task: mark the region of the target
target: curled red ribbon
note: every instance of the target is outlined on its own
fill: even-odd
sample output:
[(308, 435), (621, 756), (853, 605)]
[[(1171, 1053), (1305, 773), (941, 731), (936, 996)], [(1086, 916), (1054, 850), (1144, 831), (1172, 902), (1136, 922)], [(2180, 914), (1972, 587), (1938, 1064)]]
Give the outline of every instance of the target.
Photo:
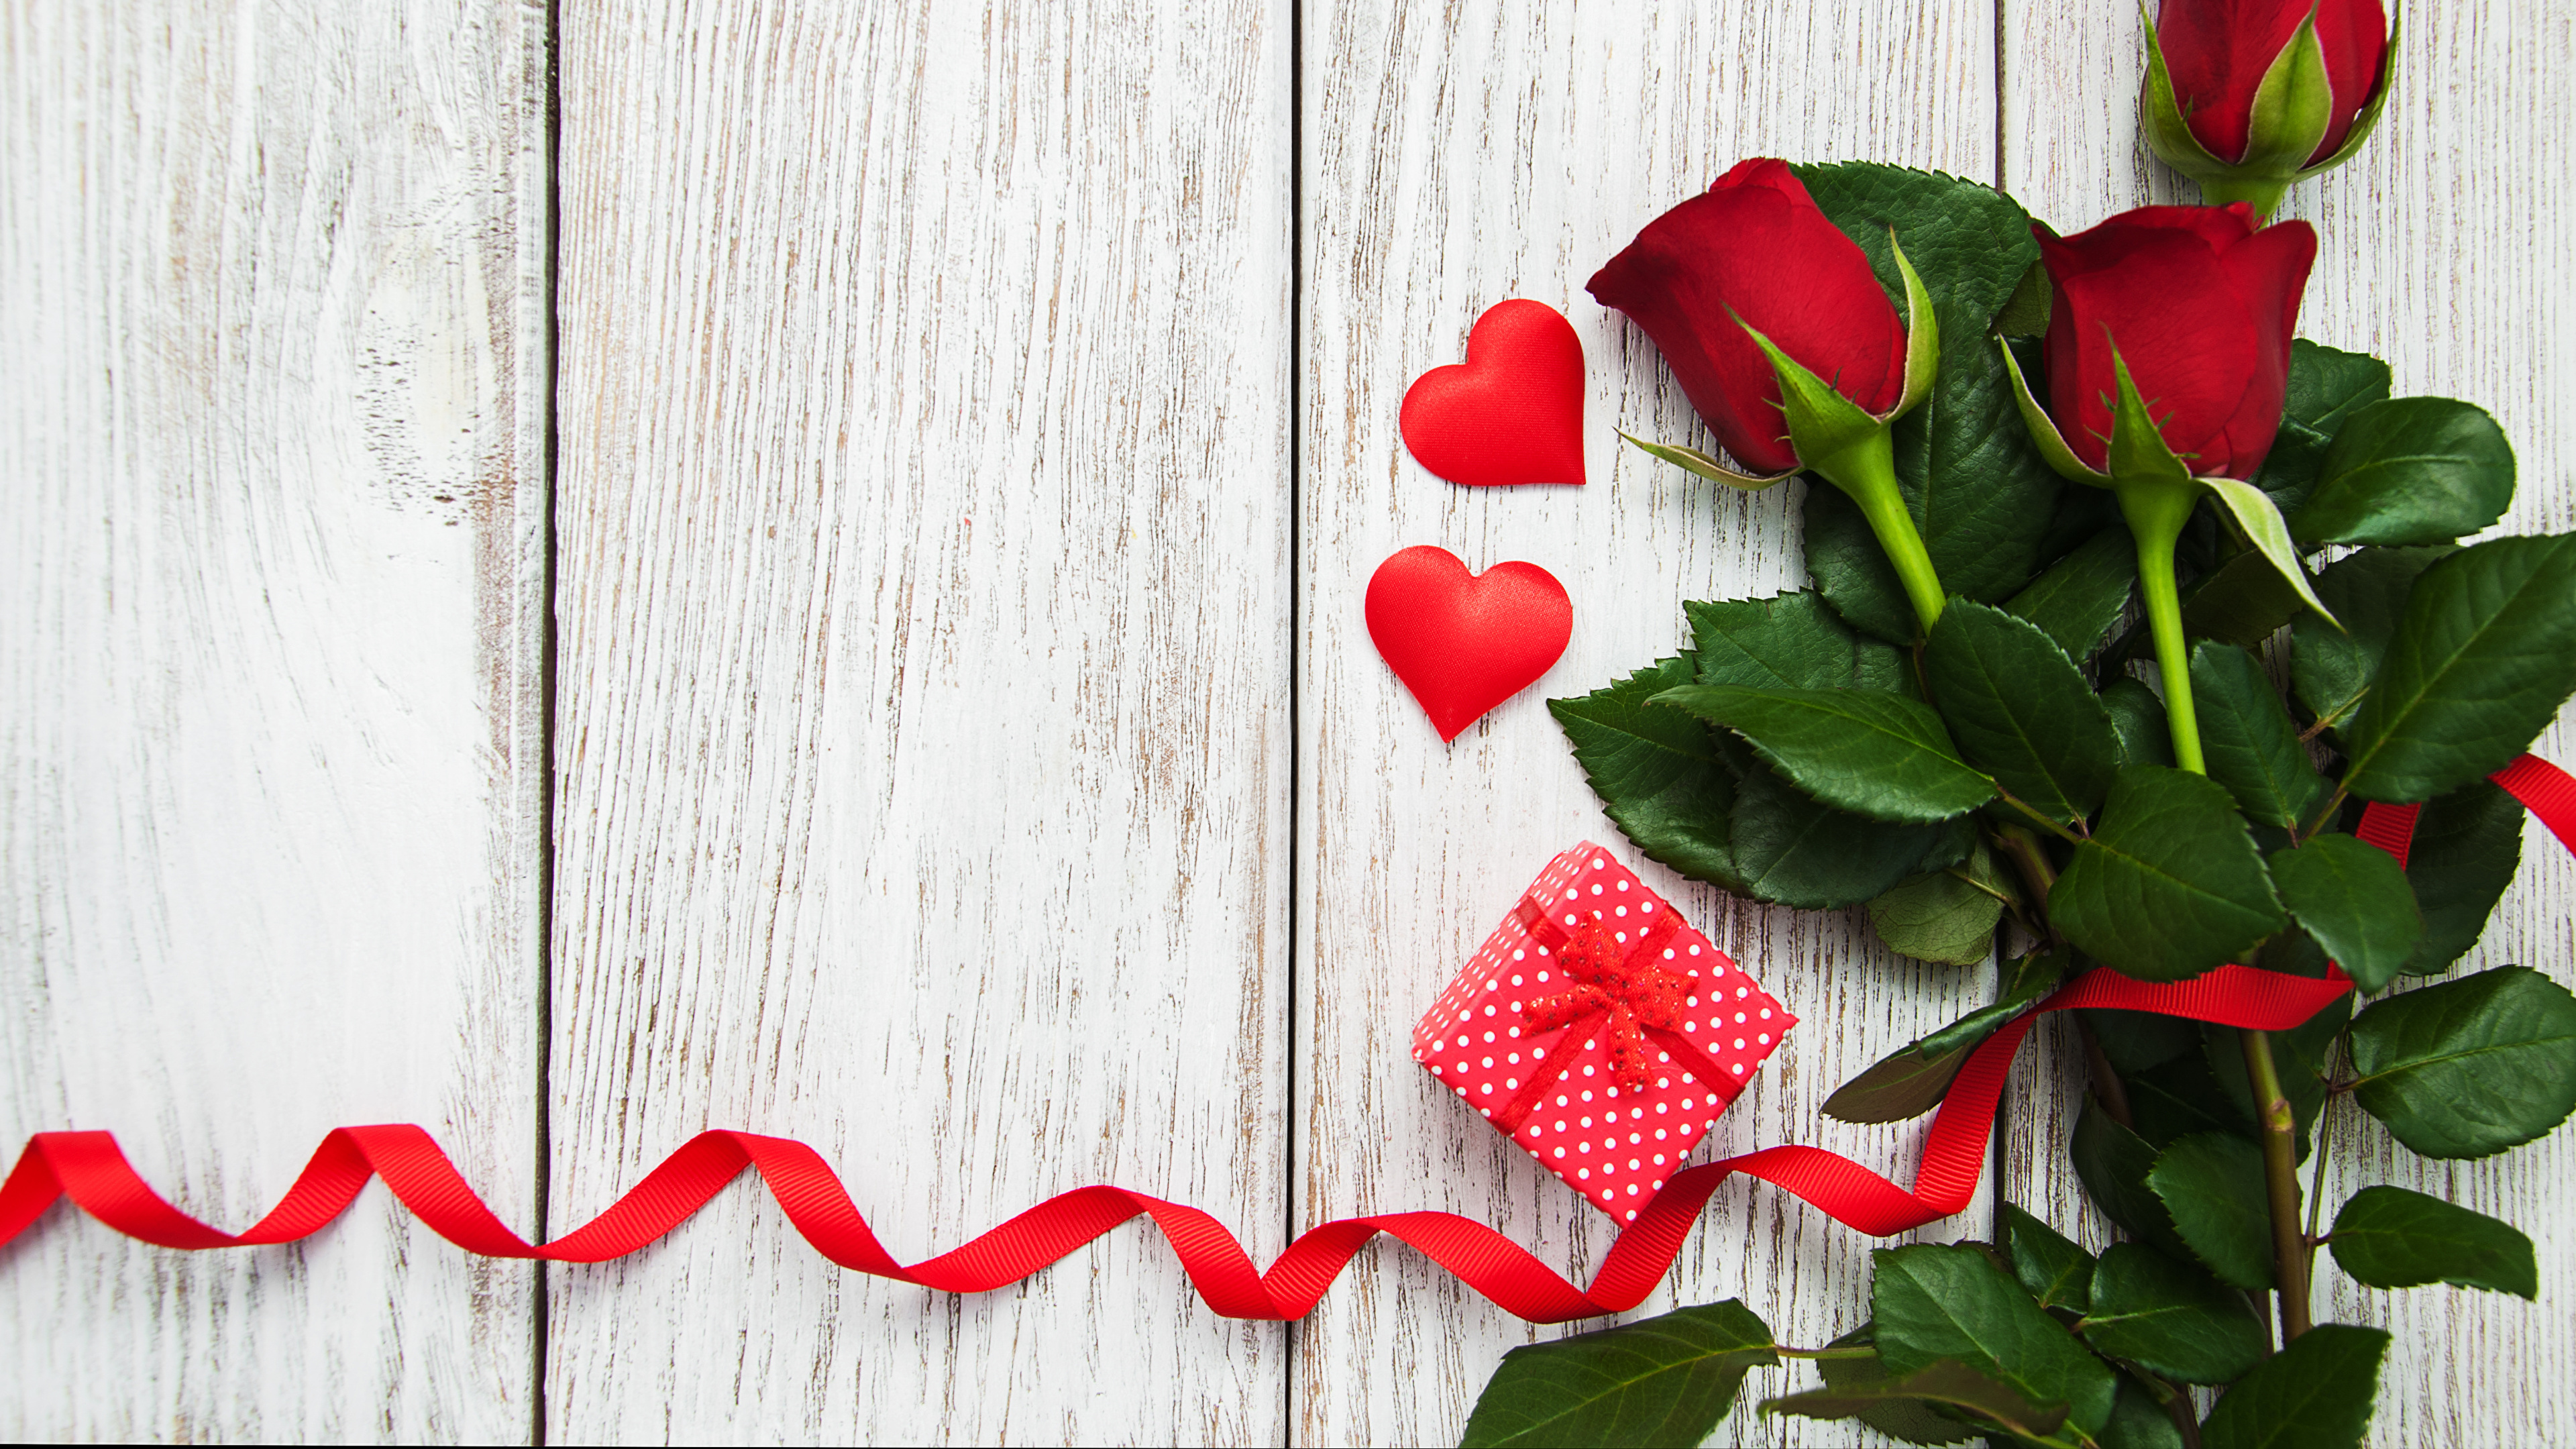
[[(844, 1268), (947, 1292), (981, 1292), (1019, 1282), (1139, 1214), (1152, 1217), (1208, 1306), (1226, 1317), (1281, 1321), (1304, 1317), (1361, 1248), (1381, 1231), (1408, 1243), (1506, 1311), (1536, 1323), (1624, 1312), (1642, 1302), (1665, 1276), (1709, 1196), (1735, 1172), (1770, 1181), (1865, 1234), (1898, 1234), (1963, 1210), (1974, 1194), (1999, 1096), (2017, 1050), (2040, 1014), (2082, 1007), (2130, 1009), (2249, 1029), (2289, 1030), (2351, 989), (2339, 970), (2322, 979), (2289, 977), (2231, 965), (2181, 983), (2142, 983), (2102, 968), (2088, 972), (2009, 1023), (1972, 1053), (1933, 1118), (1914, 1186), (1908, 1190), (1853, 1161), (1813, 1147), (1779, 1146), (1678, 1172), (1616, 1241), (1589, 1289), (1580, 1288), (1494, 1229), (1450, 1212), (1403, 1212), (1332, 1221), (1305, 1232), (1263, 1273), (1226, 1229), (1202, 1210), (1107, 1186), (1084, 1187), (1050, 1199), (946, 1254), (906, 1267), (884, 1250), (830, 1168), (803, 1143), (749, 1133), (711, 1130), (692, 1139), (594, 1221), (542, 1247), (525, 1242), (494, 1217), (424, 1130), (407, 1124), (334, 1129), (279, 1205), (243, 1234), (226, 1234), (173, 1208), (137, 1176), (107, 1131), (35, 1133), (0, 1191), (0, 1244), (15, 1240), (63, 1195), (108, 1227), (159, 1246), (188, 1250), (291, 1242), (319, 1231), (347, 1207), (372, 1174), (430, 1229), (467, 1251), (493, 1257), (591, 1263), (634, 1253), (675, 1228), (747, 1168), (755, 1168), (796, 1229), (824, 1256)], [(2492, 777), (2576, 850), (2576, 778), (2528, 755)], [(2402, 857), (2414, 821), (2397, 807), (2370, 805), (2359, 833)]]

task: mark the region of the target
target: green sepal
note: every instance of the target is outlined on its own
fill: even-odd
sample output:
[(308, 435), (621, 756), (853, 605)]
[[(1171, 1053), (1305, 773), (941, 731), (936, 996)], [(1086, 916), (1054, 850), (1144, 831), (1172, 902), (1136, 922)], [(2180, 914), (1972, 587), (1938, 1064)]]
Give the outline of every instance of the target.
[(2348, 161), (2367, 140), (2380, 120), (2393, 83), (2401, 35), (2402, 17), (2399, 7), (2392, 0), (2385, 9), (2388, 27), (2381, 71), (2370, 100), (2356, 118), (2344, 141), (2334, 152), (2304, 169), (2302, 176), (2315, 175)]
[(2334, 116), (2332, 87), (2313, 7), (2266, 71), (2252, 98), (2246, 151), (2234, 168), (2239, 176), (2286, 182), (2298, 176), (2321, 144)]
[(1619, 435), (1627, 442), (1653, 457), (1680, 467), (1697, 476), (1748, 492), (1765, 490), (1794, 476), (1798, 470), (1793, 468), (1774, 475), (1752, 475), (1729, 468), (1708, 453), (1689, 447), (1652, 442), (1621, 431)]
[(1787, 355), (1758, 330), (1738, 319), (1738, 324), (1768, 356), (1781, 387), (1783, 409), (1791, 445), (1803, 465), (1844, 486), (1830, 471), (1833, 461), (1884, 434), (1886, 422), (1862, 409), (1827, 382)]
[(2141, 93), (2141, 125), (2152, 150), (2171, 167), (2196, 180), (2225, 175), (2231, 164), (2210, 152), (2189, 129), (2162, 54), (2161, 40), (2155, 20), (2141, 0), (2140, 15), (2147, 31), (2149, 68)]
[(1903, 387), (1900, 398), (1884, 420), (1891, 421), (1913, 410), (1928, 396), (1938, 373), (1940, 341), (1938, 320), (1929, 291), (1896, 240), (1893, 226), (1888, 229), (1890, 249), (1905, 286), (1907, 309), (1906, 321), (1908, 330)]
[(2247, 540), (2312, 610), (2340, 629), (2340, 623), (2317, 596), (2302, 565), (2285, 520), (2271, 497), (2250, 483), (2227, 478), (2205, 477), (2196, 480), (2223, 505)]
[(2193, 470), (2166, 442), (2116, 344), (2111, 351), (2116, 375), (2116, 398), (2106, 458), (2114, 489), (2133, 482), (2161, 484), (2194, 478)]
[(2068, 480), (2100, 488), (2111, 487), (2110, 475), (2094, 470), (2075, 454), (2054, 421), (2035, 397), (2008, 343), (2000, 337), (1995, 340), (2003, 355), (2014, 389), (2016, 403), (2036, 450), (2051, 469)]

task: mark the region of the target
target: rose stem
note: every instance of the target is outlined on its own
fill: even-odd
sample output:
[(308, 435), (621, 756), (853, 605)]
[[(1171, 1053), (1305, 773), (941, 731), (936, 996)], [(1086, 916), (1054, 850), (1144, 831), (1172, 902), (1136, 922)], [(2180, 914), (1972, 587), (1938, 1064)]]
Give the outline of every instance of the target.
[[(2190, 675), (2175, 579), (2175, 545), (2197, 502), (2198, 484), (2183, 480), (2126, 482), (2117, 492), (2121, 510), (2136, 540), (2141, 588), (2156, 649), (2177, 765), (2195, 774), (2206, 774), (2191, 693)], [(2295, 1117), (2279, 1081), (2268, 1033), (2246, 1029), (2240, 1035), (2258, 1116), (2273, 1241), (2283, 1344), (2309, 1328), (2307, 1244), (2299, 1219), (2300, 1195), (2295, 1162)]]
[(2205, 201), (2211, 206), (2222, 206), (2242, 200), (2250, 205), (2256, 227), (2267, 224), (2273, 212), (2279, 207), (2290, 183), (2285, 180), (2203, 180), (2201, 187)]
[(2174, 482), (2127, 482), (2116, 490), (2121, 510), (2135, 538), (2141, 589), (2163, 685), (2170, 733), (2177, 764), (2191, 773), (2206, 774), (2193, 704), (2188, 659), (2175, 578), (2175, 544), (2197, 501), (2198, 485), (2185, 480)]
[(2240, 1036), (2262, 1134), (2260, 1139), (2272, 1230), (2281, 1332), (2284, 1346), (2309, 1329), (2307, 1244), (2299, 1219), (2300, 1196), (2295, 1163), (2295, 1116), (2279, 1079), (2268, 1033), (2246, 1029)]
[(1826, 459), (1808, 461), (1808, 466), (1846, 493), (1857, 504), (1878, 538), (1927, 634), (1939, 617), (1946, 597), (1895, 477), (1891, 429), (1882, 425), (1861, 441)]

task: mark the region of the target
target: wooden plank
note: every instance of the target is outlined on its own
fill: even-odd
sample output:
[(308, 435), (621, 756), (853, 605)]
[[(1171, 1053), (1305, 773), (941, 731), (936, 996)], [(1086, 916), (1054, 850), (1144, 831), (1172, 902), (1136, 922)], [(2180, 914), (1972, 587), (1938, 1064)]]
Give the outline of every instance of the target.
[[(541, 824), (546, 218), (543, 6), (482, 0), (319, 0), (206, 7), (33, 3), (0, 6), (0, 598), (0, 990), (13, 1020), (0, 1056), (0, 1138), (59, 1128), (113, 1128), (144, 1175), (197, 1215), (241, 1227), (281, 1195), (327, 1128), (350, 1121), (421, 1121), (508, 1220), (534, 1227)], [(59, 1208), (0, 1270), (0, 1438), (522, 1441), (533, 1427), (535, 1272), (459, 1254), (376, 1193), (310, 1247), (192, 1256), (137, 1246)]]
[[(1689, 437), (1697, 426), (1649, 342), (1580, 288), (1642, 225), (1745, 155), (1882, 159), (1983, 177), (1994, 159), (1991, 11), (1906, 5), (1677, 7), (1631, 4), (1310, 5), (1304, 35), (1299, 947), (1296, 1214), (1300, 1225), (1365, 1211), (1445, 1207), (1491, 1223), (1584, 1278), (1610, 1245), (1613, 1227), (1443, 1091), (1409, 1057), (1410, 1026), (1551, 855), (1585, 837), (1613, 845), (1806, 1020), (1700, 1150), (1702, 1159), (1787, 1140), (1814, 1143), (1910, 1174), (1921, 1125), (1861, 1130), (1824, 1121), (1822, 1098), (1875, 1057), (1984, 1000), (1992, 976), (1893, 960), (1854, 912), (1820, 916), (1737, 903), (1640, 860), (1601, 815), (1542, 700), (1586, 691), (1683, 644), (1682, 600), (1767, 594), (1802, 583), (1790, 487), (1748, 497), (1692, 480), (1617, 445), (1612, 424)], [(1566, 1331), (1525, 1327), (1399, 1247), (1369, 1249), (1297, 1336), (1294, 1437), (1312, 1443), (1454, 1443), (1477, 1390), (1507, 1347)], [(1542, 683), (1444, 746), (1371, 649), (1360, 611), (1366, 579), (1387, 554), (1414, 543), (1440, 543), (1478, 568), (1526, 558), (1558, 575), (1577, 602), (1572, 647)], [(1573, 319), (1590, 360), (1588, 488), (1460, 489), (1424, 474), (1402, 450), (1396, 425), (1402, 392), (1423, 369), (1456, 360), (1481, 309), (1516, 295), (1554, 304)], [(1670, 1288), (1646, 1310), (1741, 1296), (1790, 1343), (1820, 1344), (1865, 1317), (1867, 1251), (1877, 1245), (1781, 1194), (1738, 1181), (1720, 1192)], [(1761, 1422), (1747, 1408), (1719, 1432), (1722, 1443), (1848, 1442), (1844, 1426)], [(1804, 1369), (1756, 1373), (1747, 1401), (1813, 1381)], [(1985, 1204), (1927, 1236), (1985, 1232)]]
[[(1284, 6), (1187, 0), (1138, 7), (835, 3), (574, 4), (562, 6), (561, 797), (554, 1068), (555, 1218), (581, 1222), (700, 1127), (733, 1125), (806, 1139), (840, 1168), (893, 1252), (925, 1258), (1059, 1191), (1105, 1180), (1208, 1207), (1266, 1259), (1283, 1245), (1288, 783), (1288, 21)], [(1282, 1434), (1284, 1331), (1222, 1322), (1197, 1304), (1160, 1237), (1130, 1226), (1017, 1291), (955, 1299), (846, 1275), (815, 1258), (764, 1198), (741, 1188), (649, 1256), (554, 1276), (549, 1421), (564, 1440), (721, 1438), (1133, 1442), (1274, 1441)]]
[[(2392, 362), (2398, 393), (2459, 396), (2492, 409), (2515, 442), (2521, 494), (2498, 532), (2562, 531), (2576, 525), (2576, 434), (2562, 401), (2576, 381), (2576, 213), (2569, 206), (2576, 113), (2558, 63), (2576, 47), (2576, 17), (2534, 0), (2436, 0), (2406, 7), (2396, 89), (2378, 133), (2354, 163), (2293, 190), (2282, 215), (2309, 219), (2321, 232), (2320, 259), (2303, 308), (2301, 332), (2329, 345), (2375, 352)], [(2359, 1187), (2384, 1181), (2435, 1193), (2511, 1221), (2534, 1237), (2542, 1273), (2539, 1303), (2440, 1287), (2391, 1293), (2356, 1287), (2320, 1255), (2319, 1318), (2387, 1326), (2397, 1337), (2373, 1435), (2378, 1444), (2435, 1445), (2561, 1442), (2576, 1436), (2576, 1414), (2562, 1388), (2576, 1373), (2576, 1218), (2563, 1187), (2576, 1172), (2576, 1139), (2565, 1133), (2488, 1162), (2441, 1164), (2416, 1159), (2345, 1102), (2331, 1119), (2328, 1211)], [(2006, 7), (2006, 182), (2035, 212), (2070, 231), (2144, 201), (2197, 200), (2197, 193), (2136, 147), (2135, 99), (2144, 59), (2134, 7), (2121, 0)], [(2530, 827), (2522, 874), (2463, 970), (2520, 961), (2567, 980), (2576, 867), (2543, 830)], [(2059, 1222), (2083, 1219), (2096, 1243), (2108, 1234), (2063, 1163), (2076, 1070), (2063, 1051), (2035, 1068), (2052, 1089), (2033, 1098), (2004, 1148), (2014, 1200), (2038, 1203)], [(2576, 716), (2564, 715), (2535, 748), (2561, 761), (2576, 759)]]

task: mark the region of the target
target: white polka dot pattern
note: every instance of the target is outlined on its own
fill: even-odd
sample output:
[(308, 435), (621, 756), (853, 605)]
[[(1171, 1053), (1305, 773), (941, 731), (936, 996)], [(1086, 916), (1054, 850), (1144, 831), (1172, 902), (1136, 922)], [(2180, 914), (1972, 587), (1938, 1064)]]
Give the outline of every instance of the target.
[[(1669, 959), (1700, 977), (1681, 1033), (1726, 1072), (1715, 1082), (1702, 1082), (1658, 1050), (1664, 1070), (1641, 1092), (1618, 1088), (1607, 1052), (1597, 1040), (1566, 1040), (1572, 1027), (1524, 1034), (1524, 1003), (1560, 991), (1550, 952), (1532, 941), (1516, 905), (1416, 1026), (1413, 1056), (1456, 1095), (1490, 1119), (1539, 1081), (1546, 1084), (1528, 1115), (1511, 1131), (1515, 1141), (1594, 1206), (1625, 1222), (1659, 1189), (1797, 1020), (1736, 964), (1685, 921), (1665, 946)], [(1553, 859), (1522, 899), (1568, 925), (1592, 917), (1643, 924), (1670, 906), (1601, 848), (1587, 841)], [(1738, 1037), (1737, 1021), (1759, 1020), (1762, 1031)]]

